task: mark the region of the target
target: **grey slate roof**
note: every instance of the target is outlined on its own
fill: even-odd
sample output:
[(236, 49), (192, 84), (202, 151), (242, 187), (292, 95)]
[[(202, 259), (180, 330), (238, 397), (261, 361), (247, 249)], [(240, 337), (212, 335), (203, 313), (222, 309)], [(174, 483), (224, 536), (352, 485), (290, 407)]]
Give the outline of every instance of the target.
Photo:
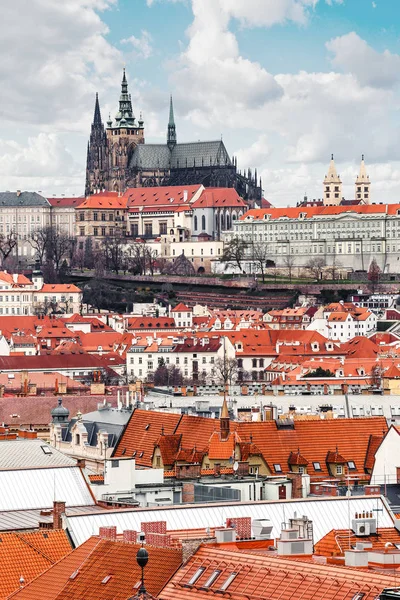
[(51, 206), (49, 202), (46, 198), (35, 192), (21, 192), (18, 196), (18, 192), (13, 192), (8, 191), (4, 192), (0, 192), (0, 207), (5, 206), (16, 207), (21, 206), (44, 207), (49, 207)]
[(178, 144), (173, 148), (171, 158), (171, 168), (185, 168), (187, 158), (187, 167), (193, 167), (194, 165), (198, 167), (205, 166), (230, 165), (231, 163), (229, 156), (222, 141), (219, 140), (215, 141), (210, 141), (187, 143)]
[(166, 169), (167, 171), (170, 167), (171, 152), (166, 144), (139, 144), (135, 149), (132, 156), (130, 164), (130, 168), (138, 168), (146, 170)]
[[(0, 471), (21, 469), (49, 467), (47, 468), (76, 466), (76, 460), (70, 458), (59, 451), (42, 440), (38, 439), (28, 440), (30, 439), (18, 439), (14, 440), (0, 441)], [(50, 450), (52, 454), (47, 454), (43, 451), (43, 447)]]
[(132, 156), (130, 164), (130, 168), (140, 168), (144, 170), (169, 169), (192, 167), (195, 165), (198, 167), (205, 166), (232, 165), (231, 161), (222, 140), (213, 141), (195, 142), (176, 144), (171, 152), (166, 144), (139, 144), (135, 149)]
[[(124, 428), (132, 413), (131, 411), (127, 410), (122, 411), (115, 408), (109, 408), (98, 411), (93, 411), (82, 416), (82, 424), (88, 432), (88, 444), (91, 446), (96, 446), (99, 431), (107, 432), (108, 436), (108, 446), (114, 448)], [(71, 442), (72, 438), (71, 431), (78, 419), (74, 418), (70, 420), (68, 426), (63, 430), (62, 435), (63, 441)]]

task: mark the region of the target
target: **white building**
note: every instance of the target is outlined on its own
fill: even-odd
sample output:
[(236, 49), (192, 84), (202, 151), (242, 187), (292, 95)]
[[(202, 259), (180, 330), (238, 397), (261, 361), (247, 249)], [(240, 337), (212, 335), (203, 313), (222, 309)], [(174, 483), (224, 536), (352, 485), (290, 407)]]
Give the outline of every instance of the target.
[(45, 284), (41, 273), (37, 272), (33, 275), (32, 281), (23, 275), (19, 274), (11, 274), (6, 271), (0, 271), (0, 315), (29, 315), (38, 314), (41, 312), (52, 312), (59, 310), (70, 314), (79, 312), (81, 304), (82, 296), (81, 290), (73, 284)]
[(185, 336), (175, 337), (171, 335), (154, 337), (149, 334), (147, 337), (137, 337), (132, 340), (132, 345), (127, 354), (127, 374), (129, 379), (135, 379), (146, 380), (152, 376), (162, 361), (168, 366), (176, 366), (181, 372), (183, 377), (194, 380), (204, 380), (212, 381), (218, 379), (215, 365), (218, 358), (223, 358), (225, 349), (227, 358), (235, 358), (235, 349), (229, 339), (220, 336), (206, 335), (200, 337), (192, 336)]
[(366, 308), (358, 307), (350, 303), (335, 303), (318, 309), (307, 327), (308, 330), (316, 331), (325, 337), (332, 340), (337, 340), (341, 342), (346, 342), (357, 336), (369, 336), (376, 332), (377, 324), (377, 315)]

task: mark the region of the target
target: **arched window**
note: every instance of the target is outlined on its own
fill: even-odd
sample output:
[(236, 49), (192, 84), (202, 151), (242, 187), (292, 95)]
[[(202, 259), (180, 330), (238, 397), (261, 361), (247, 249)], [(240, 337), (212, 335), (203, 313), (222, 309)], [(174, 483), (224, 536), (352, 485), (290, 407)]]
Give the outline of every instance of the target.
[(221, 218), (220, 216), (221, 222), (221, 229), (224, 230), (225, 228), (225, 217), (224, 213), (221, 213)]
[(194, 218), (194, 230), (197, 231), (198, 227), (198, 220), (196, 215)]
[(228, 230), (231, 229), (231, 222), (229, 214), (227, 214), (226, 219), (226, 226)]
[(204, 215), (202, 217), (202, 231), (205, 231), (206, 227), (206, 219)]

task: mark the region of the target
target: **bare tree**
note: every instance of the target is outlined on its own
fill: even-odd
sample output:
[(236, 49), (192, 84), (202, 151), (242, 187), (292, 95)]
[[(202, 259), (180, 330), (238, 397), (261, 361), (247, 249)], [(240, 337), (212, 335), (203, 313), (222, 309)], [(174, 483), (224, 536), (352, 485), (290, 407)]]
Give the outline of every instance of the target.
[(247, 242), (237, 235), (236, 237), (234, 237), (228, 242), (225, 245), (223, 254), (220, 261), (227, 263), (231, 262), (235, 262), (240, 272), (242, 272), (242, 263), (245, 257), (248, 246)]
[(123, 265), (124, 253), (124, 246), (123, 248), (124, 241), (121, 235), (118, 235), (105, 237), (102, 244), (102, 248), (104, 256), (104, 260), (106, 269), (114, 271), (117, 274), (117, 276)]
[(0, 233), (0, 251), (2, 265), (4, 262), (11, 253), (16, 246), (18, 242), (18, 238), (16, 232), (12, 230), (6, 234)]
[(257, 243), (253, 243), (252, 248), (252, 257), (262, 275), (262, 282), (265, 283), (265, 272), (269, 253), (268, 255), (267, 245), (261, 242)]
[(342, 266), (342, 264), (340, 260), (339, 261), (335, 252), (332, 259), (332, 265), (328, 267), (328, 272), (332, 280), (336, 280), (338, 272)]
[(307, 262), (306, 266), (314, 277), (318, 280), (322, 280), (322, 276), (323, 270), (326, 265), (324, 258), (320, 257), (315, 257), (311, 259)]
[(293, 270), (294, 269), (296, 260), (294, 255), (291, 253), (287, 253), (284, 258), (283, 263), (286, 269), (289, 276), (290, 283), (292, 282), (292, 278)]
[(234, 358), (221, 358), (219, 357), (215, 360), (214, 369), (215, 376), (218, 382), (226, 387), (228, 384), (231, 385), (237, 380), (238, 376), (238, 361)]
[(70, 257), (71, 248), (73, 247), (73, 239), (64, 231), (52, 226), (50, 239), (46, 251), (46, 255), (47, 259), (53, 262), (57, 277), (59, 276), (62, 264), (67, 257)]
[(29, 240), (31, 247), (35, 250), (36, 254), (36, 258), (41, 266), (44, 261), (46, 255), (52, 238), (52, 227), (48, 226), (35, 229), (30, 235)]

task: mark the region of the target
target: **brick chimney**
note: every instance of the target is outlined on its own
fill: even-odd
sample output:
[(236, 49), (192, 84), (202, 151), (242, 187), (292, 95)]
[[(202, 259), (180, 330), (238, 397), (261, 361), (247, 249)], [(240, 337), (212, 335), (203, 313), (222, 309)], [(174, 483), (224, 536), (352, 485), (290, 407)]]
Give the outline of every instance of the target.
[(99, 528), (99, 538), (107, 540), (116, 541), (117, 534), (117, 530), (116, 526), (104, 526)]
[(54, 501), (53, 506), (53, 529), (61, 529), (63, 528), (62, 519), (62, 515), (65, 514), (66, 503), (62, 501)]
[(131, 530), (124, 530), (123, 533), (123, 540), (124, 542), (133, 543), (137, 543), (137, 531)]

